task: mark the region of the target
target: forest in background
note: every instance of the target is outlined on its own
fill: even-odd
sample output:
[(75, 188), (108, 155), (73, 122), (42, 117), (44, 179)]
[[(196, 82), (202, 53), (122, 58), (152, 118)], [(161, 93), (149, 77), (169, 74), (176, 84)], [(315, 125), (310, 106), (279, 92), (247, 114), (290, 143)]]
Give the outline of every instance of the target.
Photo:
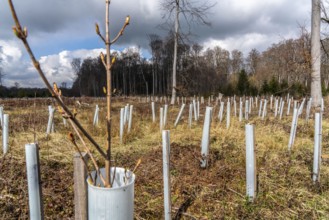
[[(298, 39), (286, 39), (272, 45), (262, 52), (252, 49), (247, 55), (238, 50), (228, 51), (218, 46), (206, 49), (196, 43), (187, 43), (180, 40), (178, 47), (177, 78), (177, 96), (203, 95), (208, 96), (220, 92), (226, 95), (264, 95), (269, 94), (280, 95), (289, 93), (295, 96), (304, 96), (310, 94), (311, 51), (310, 34), (302, 27)], [(114, 96), (155, 95), (162, 96), (171, 94), (174, 41), (173, 33), (164, 38), (154, 34), (148, 35), (151, 54), (151, 59), (145, 59), (138, 48), (128, 48), (120, 52), (115, 52), (111, 55), (117, 58), (112, 70), (112, 85)], [(75, 75), (75, 79), (71, 88), (66, 87), (66, 82), (57, 82), (63, 90), (63, 94), (67, 96), (105, 96), (103, 88), (106, 84), (106, 72), (100, 57), (96, 58), (73, 59), (71, 64)], [(38, 88), (23, 88), (18, 85), (8, 88), (0, 85), (0, 97), (41, 97), (50, 96), (46, 89)], [(322, 59), (321, 70), (323, 95), (327, 95), (329, 80), (329, 43), (327, 39), (321, 41), (322, 45)]]

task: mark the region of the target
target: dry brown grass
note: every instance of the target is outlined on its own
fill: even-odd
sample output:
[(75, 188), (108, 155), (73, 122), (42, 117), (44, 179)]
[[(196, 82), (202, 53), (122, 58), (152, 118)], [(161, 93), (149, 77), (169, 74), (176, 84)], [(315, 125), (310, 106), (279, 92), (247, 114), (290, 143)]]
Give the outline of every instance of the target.
[[(322, 161), (321, 183), (314, 185), (311, 180), (313, 153), (313, 121), (304, 122), (304, 115), (299, 119), (296, 142), (290, 155), (287, 149), (291, 120), (291, 116), (279, 120), (274, 118), (269, 111), (269, 117), (262, 122), (257, 116), (258, 111), (253, 109), (250, 122), (255, 124), (256, 147), (259, 190), (257, 198), (254, 203), (248, 203), (245, 197), (245, 155), (244, 122), (240, 123), (237, 118), (231, 117), (231, 127), (226, 130), (226, 122), (219, 123), (216, 118), (218, 111), (217, 107), (212, 123), (211, 136), (210, 167), (205, 170), (199, 168), (200, 150), (203, 122), (203, 115), (199, 122), (193, 122), (192, 130), (187, 127), (188, 109), (186, 105), (183, 117), (176, 129), (173, 125), (179, 110), (179, 106), (169, 106), (167, 129), (171, 130), (171, 172), (173, 217), (180, 207), (186, 206), (182, 219), (329, 219), (329, 176), (328, 161)], [(33, 100), (20, 102), (9, 100), (0, 103), (5, 105), (5, 112), (10, 114), (10, 153), (0, 157), (0, 219), (28, 219), (28, 202), (24, 152), (24, 144), (34, 141), (33, 127), (36, 127), (36, 135), (40, 148), (42, 181), (45, 215), (47, 219), (66, 219), (73, 218), (73, 177), (72, 157), (74, 150), (67, 138), (68, 128), (64, 128), (60, 116), (56, 114), (55, 123), (56, 132), (47, 137), (45, 133), (48, 115), (47, 105), (53, 103), (48, 99), (36, 101), (38, 109), (36, 115), (33, 110)], [(152, 123), (150, 103), (138, 103), (136, 99), (115, 98), (113, 105), (113, 126), (112, 130), (113, 154), (118, 166), (133, 168), (138, 158), (142, 157), (142, 163), (136, 172), (135, 195), (135, 219), (161, 219), (163, 215), (162, 160), (161, 139), (158, 122)], [(77, 106), (79, 119), (101, 145), (105, 146), (106, 135), (105, 126), (105, 101), (101, 99), (85, 99), (79, 101), (90, 105)], [(131, 134), (125, 134), (123, 144), (119, 140), (119, 110), (127, 103), (134, 104), (133, 124)], [(329, 154), (329, 120), (325, 114), (323, 125), (323, 154)], [(95, 103), (100, 106), (100, 124), (96, 127), (92, 126)], [(72, 108), (76, 101), (66, 100)], [(201, 116), (206, 106), (201, 105)], [(157, 110), (161, 104), (157, 103)], [(100, 161), (101, 167), (105, 163)]]

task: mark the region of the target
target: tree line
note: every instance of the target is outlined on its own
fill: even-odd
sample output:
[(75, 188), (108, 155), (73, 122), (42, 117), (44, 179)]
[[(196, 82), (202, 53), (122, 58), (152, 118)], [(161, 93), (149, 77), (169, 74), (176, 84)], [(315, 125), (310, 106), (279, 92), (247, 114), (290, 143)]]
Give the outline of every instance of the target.
[[(240, 95), (285, 94), (306, 95), (310, 94), (311, 51), (310, 34), (302, 27), (301, 34), (297, 39), (288, 39), (272, 45), (262, 52), (252, 49), (246, 56), (239, 50), (229, 51), (218, 46), (206, 49), (198, 44), (190, 44), (179, 41), (177, 53), (177, 80), (176, 91), (179, 96), (200, 95), (206, 96), (220, 92), (226, 95)], [(171, 95), (172, 87), (172, 69), (174, 41), (172, 34), (165, 38), (152, 34), (148, 36), (151, 53), (150, 59), (143, 58), (139, 48), (129, 48), (121, 52), (114, 52), (116, 60), (112, 70), (112, 86), (114, 95)], [(74, 94), (84, 96), (104, 96), (103, 90), (106, 74), (100, 58), (88, 58), (84, 60), (74, 59), (72, 65), (76, 75), (72, 88)], [(322, 49), (321, 72), (323, 92), (328, 93), (329, 75), (329, 60), (326, 50), (329, 45), (328, 40), (322, 40)]]
[[(178, 44), (177, 57), (177, 81), (176, 90), (178, 96), (202, 95), (206, 96), (220, 92), (226, 95), (253, 95), (274, 94), (279, 95), (288, 93), (299, 96), (310, 94), (311, 51), (310, 34), (302, 27), (298, 39), (286, 39), (272, 45), (262, 52), (254, 49), (245, 54), (238, 50), (229, 51), (218, 46), (206, 49), (197, 43), (189, 44), (180, 40)], [(155, 34), (148, 35), (151, 54), (149, 59), (142, 57), (140, 48), (128, 48), (120, 52), (115, 52), (111, 55), (117, 58), (112, 68), (112, 81), (113, 95), (163, 95), (170, 96), (172, 91), (172, 74), (174, 50), (174, 37), (172, 33), (163, 38)], [(61, 86), (65, 96), (105, 96), (103, 88), (106, 84), (106, 72), (100, 57), (83, 59), (72, 59), (72, 68), (75, 74), (75, 79), (71, 88), (66, 88), (65, 84)], [(36, 95), (40, 97), (49, 96), (46, 90), (41, 89), (21, 88), (17, 86), (7, 88), (0, 85), (0, 97), (32, 97)], [(327, 94), (329, 84), (329, 39), (321, 40), (322, 50), (321, 63), (322, 93)]]

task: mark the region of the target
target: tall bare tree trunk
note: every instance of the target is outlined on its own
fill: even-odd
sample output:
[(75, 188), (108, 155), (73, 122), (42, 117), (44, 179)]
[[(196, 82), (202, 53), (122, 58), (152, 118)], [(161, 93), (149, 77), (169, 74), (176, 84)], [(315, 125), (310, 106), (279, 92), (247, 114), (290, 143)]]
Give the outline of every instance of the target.
[(320, 0), (312, 0), (312, 16), (311, 37), (311, 66), (312, 70), (311, 75), (311, 89), (312, 103), (313, 107), (318, 109), (321, 105), (322, 100), (321, 81), (320, 66), (321, 68), (321, 60), (320, 39), (320, 10), (321, 12)]
[(155, 94), (155, 76), (154, 63), (152, 65), (152, 74), (153, 84), (152, 87), (153, 85), (152, 89), (153, 97)]
[(174, 48), (173, 68), (172, 83), (173, 81), (172, 87), (172, 91), (171, 104), (174, 104), (176, 99), (176, 80), (177, 62), (177, 56), (178, 38), (179, 20), (179, 1), (181, 0), (176, 0), (176, 14), (175, 25)]

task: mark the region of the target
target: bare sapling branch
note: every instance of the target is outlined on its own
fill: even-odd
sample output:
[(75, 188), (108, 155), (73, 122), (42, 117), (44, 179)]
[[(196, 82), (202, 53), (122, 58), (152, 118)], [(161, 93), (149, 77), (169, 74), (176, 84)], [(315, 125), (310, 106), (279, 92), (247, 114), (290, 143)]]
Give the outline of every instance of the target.
[(107, 67), (107, 64), (106, 63), (104, 54), (101, 52), (100, 55), (101, 60), (105, 68)]
[(117, 35), (111, 42), (111, 44), (113, 44), (118, 40), (120, 36), (122, 36), (127, 25), (128, 26), (130, 22), (130, 16), (127, 16), (125, 22), (123, 26)]
[(98, 175), (103, 183), (104, 185), (105, 183), (105, 182), (104, 178), (101, 173), (98, 165), (97, 164), (97, 163), (93, 155), (90, 150), (87, 146), (80, 134), (76, 127), (73, 123), (72, 121), (68, 121), (72, 124), (71, 125), (76, 133), (85, 149), (84, 149), (91, 159), (94, 167), (96, 171), (97, 177)]
[[(89, 177), (92, 182), (93, 180), (91, 173), (88, 171), (88, 167), (87, 163), (84, 158), (81, 151), (76, 143), (74, 136), (71, 132), (70, 132), (68, 136), (69, 136), (69, 139), (74, 146), (77, 152), (79, 153), (80, 157), (82, 160), (87, 171)], [(95, 185), (95, 182), (94, 183)]]
[[(79, 138), (84, 147), (85, 152), (88, 154), (92, 161), (94, 167), (96, 171), (96, 174), (94, 182), (95, 185), (97, 176), (99, 176), (104, 185), (105, 183), (105, 181), (102, 175), (95, 159), (91, 152), (91, 151), (87, 146), (85, 142), (81, 136), (79, 132), (74, 123), (70, 120), (69, 121), (70, 123), (75, 132)], [(60, 100), (63, 101), (62, 98), (61, 90), (59, 90), (56, 83), (54, 83), (54, 90), (57, 94), (58, 93)], [(58, 110), (60, 114), (61, 114), (63, 118), (67, 118), (65, 113), (58, 105)], [(76, 110), (75, 108), (73, 112), (74, 116), (77, 114)], [(81, 158), (83, 159), (82, 156)], [(87, 170), (88, 172), (88, 169)]]
[(21, 25), (17, 16), (15, 9), (13, 5), (12, 0), (8, 0), (11, 11), (15, 24), (14, 28), (13, 26), (13, 31), (16, 36), (20, 39), (21, 39), (29, 55), (32, 62), (46, 86), (49, 91), (61, 107), (65, 113), (68, 119), (72, 121), (86, 137), (95, 147), (100, 154), (105, 158), (108, 156), (105, 153), (97, 143), (82, 126), (79, 122), (74, 116), (74, 115), (62, 101), (59, 97), (59, 95), (55, 93), (55, 92), (46, 77), (42, 69), (41, 68), (39, 63), (36, 59), (31, 49), (27, 40), (27, 32), (28, 34), (27, 28), (22, 29)]
[(106, 40), (105, 39), (100, 32), (99, 27), (99, 26), (96, 22), (95, 24), (95, 30), (97, 35), (101, 38), (104, 43), (106, 43)]

